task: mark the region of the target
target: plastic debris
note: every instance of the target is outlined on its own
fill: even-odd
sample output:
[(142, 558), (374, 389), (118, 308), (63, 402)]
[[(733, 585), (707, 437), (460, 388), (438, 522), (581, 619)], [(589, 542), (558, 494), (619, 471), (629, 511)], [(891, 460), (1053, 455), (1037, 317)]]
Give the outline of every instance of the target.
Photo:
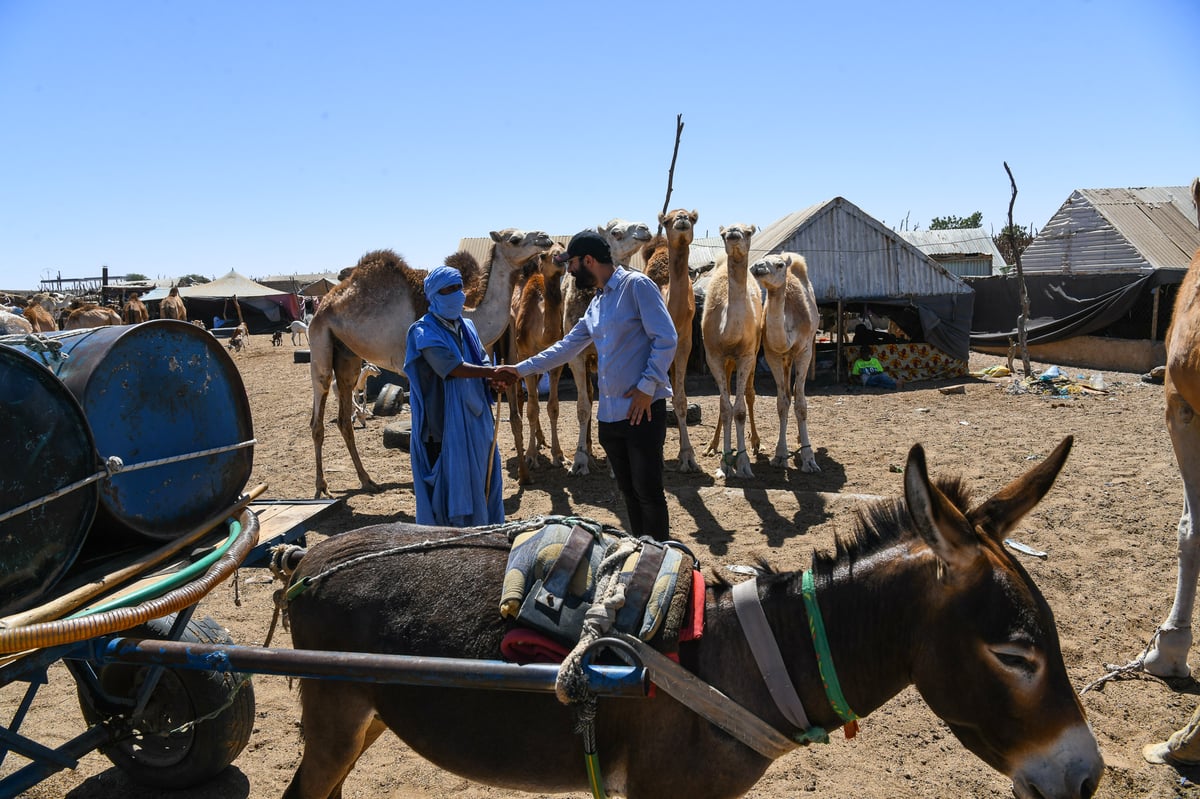
[(1023, 543), (1011, 538), (1006, 538), (1003, 543), (1016, 551), (1036, 557), (1044, 560), (1048, 558), (1048, 553), (1035, 549)]

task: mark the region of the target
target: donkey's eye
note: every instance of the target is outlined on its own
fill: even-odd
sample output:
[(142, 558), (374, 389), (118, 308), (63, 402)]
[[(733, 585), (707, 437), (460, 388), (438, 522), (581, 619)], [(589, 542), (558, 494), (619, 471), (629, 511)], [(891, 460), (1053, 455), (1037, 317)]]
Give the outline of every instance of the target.
[(1030, 652), (1016, 647), (1006, 647), (1002, 648), (993, 648), (992, 653), (1003, 666), (1029, 674), (1036, 672), (1037, 668), (1037, 662)]

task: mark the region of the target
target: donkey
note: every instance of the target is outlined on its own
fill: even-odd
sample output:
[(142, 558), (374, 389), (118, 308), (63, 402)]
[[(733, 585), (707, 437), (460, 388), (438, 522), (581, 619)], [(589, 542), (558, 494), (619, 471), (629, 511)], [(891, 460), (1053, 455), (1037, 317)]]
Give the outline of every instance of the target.
[[(904, 497), (859, 511), (857, 533), (833, 554), (814, 554), (810, 576), (845, 701), (855, 714), (866, 716), (911, 683), (966, 747), (1011, 780), (1019, 799), (1079, 799), (1093, 796), (1104, 767), (1098, 747), (1065, 670), (1052, 612), (1025, 570), (1001, 544), (1005, 535), (1047, 493), (1064, 463), (1073, 440), (1068, 436), (1045, 460), (971, 510), (968, 493), (959, 480), (930, 481), (921, 445), (911, 448), (904, 475)], [(314, 578), (290, 606), (293, 641), (297, 648), (495, 659), (506, 624), (496, 610), (509, 545), (502, 531), (450, 543), (461, 531), (396, 523), (372, 526), (327, 539), (306, 553), (292, 579)], [(288, 799), (340, 797), (343, 782), (361, 753), (388, 727), (421, 756), (461, 777), (504, 788), (538, 793), (588, 789), (582, 742), (573, 732), (573, 711), (548, 694), (308, 680), (302, 683), (303, 757), (284, 796)], [(652, 699), (598, 700), (595, 740), (607, 793), (641, 799), (671, 796), (712, 799), (742, 796), (772, 762), (660, 690)], [(700, 639), (680, 644), (680, 665), (788, 736), (799, 732), (774, 705), (737, 618), (728, 582), (707, 585), (705, 631)], [(831, 730), (843, 724), (821, 684), (799, 573), (767, 570), (758, 577), (756, 592), (810, 723)], [(426, 544), (403, 554), (366, 558), (331, 573), (325, 570), (367, 554), (420, 541)]]

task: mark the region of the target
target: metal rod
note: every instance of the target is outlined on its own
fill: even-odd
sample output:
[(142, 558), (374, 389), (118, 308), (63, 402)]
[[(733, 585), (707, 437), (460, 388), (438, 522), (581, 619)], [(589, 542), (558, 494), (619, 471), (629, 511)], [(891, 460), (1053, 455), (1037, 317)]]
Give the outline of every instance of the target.
[[(390, 683), (422, 686), (554, 693), (558, 664), (515, 664), (502, 661), (257, 647), (230, 645), (212, 645), (160, 640), (116, 637), (93, 642), (92, 658), (97, 661), (161, 665), (198, 670), (224, 672), (234, 671), (362, 682)], [(589, 665), (583, 669), (591, 690), (601, 697), (644, 697), (648, 690), (648, 676), (642, 667)]]

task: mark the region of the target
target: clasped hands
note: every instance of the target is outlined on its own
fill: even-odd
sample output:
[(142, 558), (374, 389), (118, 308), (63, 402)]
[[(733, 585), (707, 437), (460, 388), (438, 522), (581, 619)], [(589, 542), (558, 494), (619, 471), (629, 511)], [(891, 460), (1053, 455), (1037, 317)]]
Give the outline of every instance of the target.
[(490, 381), (492, 388), (498, 391), (503, 391), (521, 379), (515, 367), (510, 365), (499, 365), (491, 369)]

